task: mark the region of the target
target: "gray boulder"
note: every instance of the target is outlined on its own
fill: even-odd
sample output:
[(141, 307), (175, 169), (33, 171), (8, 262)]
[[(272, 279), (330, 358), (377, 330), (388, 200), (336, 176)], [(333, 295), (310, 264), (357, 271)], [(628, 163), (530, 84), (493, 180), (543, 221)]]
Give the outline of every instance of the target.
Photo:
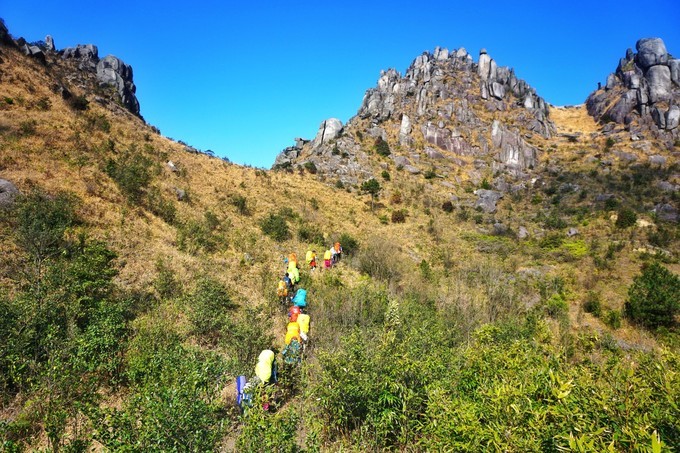
[(668, 66), (660, 65), (656, 65), (651, 67), (650, 67), (645, 76), (649, 85), (649, 98), (650, 102), (655, 103), (661, 101), (666, 101), (670, 99), (672, 94), (671, 91), (671, 72)]
[(636, 42), (636, 49), (638, 52), (635, 58), (636, 62), (642, 69), (646, 69), (654, 65), (659, 65), (667, 63), (668, 59), (668, 54), (664, 42), (659, 38), (644, 38)]
[(56, 49), (53, 37), (51, 35), (47, 35), (45, 38), (46, 49), (49, 51), (54, 52)]
[(97, 62), (96, 73), (98, 82), (103, 86), (111, 86), (115, 87), (123, 105), (132, 113), (139, 116), (140, 106), (135, 94), (136, 90), (136, 86), (134, 85), (132, 68), (121, 60), (113, 55), (109, 55)]
[(420, 173), (420, 169), (411, 165), (405, 165), (403, 169), (411, 174), (418, 174)]
[(518, 238), (521, 239), (526, 239), (529, 235), (529, 233), (526, 227), (522, 226), (520, 226), (518, 233)]
[(478, 197), (478, 199), (475, 203), (474, 208), (481, 208), (484, 212), (489, 213), (494, 213), (496, 210), (496, 205), (498, 201), (503, 197), (502, 193), (496, 191), (483, 189), (479, 189), (474, 192)]
[(412, 125), (410, 119), (405, 113), (402, 117), (399, 134), (399, 143), (403, 146), (408, 146), (411, 144), (412, 140), (410, 136), (412, 129)]
[(62, 55), (62, 59), (73, 59), (79, 61), (78, 65), (80, 69), (95, 70), (99, 59), (97, 46), (91, 44), (81, 45), (80, 44), (76, 46), (64, 49)]
[(662, 166), (666, 164), (667, 160), (664, 156), (658, 155), (651, 155), (653, 156), (649, 156), (648, 160), (650, 164), (660, 166)]
[(341, 121), (336, 118), (331, 118), (322, 122), (320, 126), (316, 136), (313, 142), (313, 147), (316, 148), (329, 141), (335, 139), (340, 135), (343, 130), (343, 126)]
[(445, 156), (440, 152), (430, 147), (426, 147), (424, 151), (427, 157), (431, 158), (432, 159), (443, 159)]
[(671, 72), (671, 79), (676, 85), (680, 86), (680, 59), (670, 59), (668, 65)]
[(492, 143), (495, 148), (499, 150), (498, 158), (501, 163), (511, 169), (518, 170), (524, 170), (535, 167), (538, 162), (538, 158), (536, 149), (529, 145), (522, 139), (518, 133), (508, 130), (496, 119), (492, 124), (491, 137)]
[(677, 105), (672, 105), (665, 115), (665, 129), (672, 130), (676, 128), (680, 123), (680, 107)]
[(15, 199), (19, 194), (19, 192), (15, 185), (8, 180), (0, 179), (0, 208), (5, 208), (10, 207), (13, 203)]
[(571, 227), (573, 228), (569, 228), (569, 229), (567, 232), (567, 236), (569, 237), (573, 237), (579, 234), (579, 232), (577, 228)]
[(655, 206), (654, 211), (658, 219), (663, 221), (674, 222), (678, 222), (678, 210), (672, 205), (668, 203), (662, 203)]
[(403, 156), (390, 155), (392, 156), (390, 156), (394, 162), (396, 166), (401, 167), (405, 167), (411, 165), (411, 163), (407, 157)]

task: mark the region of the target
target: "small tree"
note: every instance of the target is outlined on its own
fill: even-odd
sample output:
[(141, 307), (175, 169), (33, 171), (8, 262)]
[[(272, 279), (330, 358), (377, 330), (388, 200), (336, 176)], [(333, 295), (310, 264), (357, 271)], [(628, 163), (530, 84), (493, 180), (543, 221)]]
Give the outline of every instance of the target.
[(374, 200), (378, 195), (381, 190), (381, 187), (379, 183), (375, 178), (372, 178), (362, 183), (361, 188), (362, 191), (371, 195), (371, 209), (374, 210)]
[(375, 148), (377, 153), (381, 156), (386, 157), (390, 155), (391, 151), (388, 143), (380, 137), (378, 137), (375, 142)]
[(644, 267), (641, 274), (635, 278), (628, 292), (628, 299), (625, 304), (626, 315), (633, 321), (644, 326), (652, 328), (663, 326), (673, 326), (675, 322), (675, 317), (680, 311), (680, 278), (658, 263), (654, 263)]

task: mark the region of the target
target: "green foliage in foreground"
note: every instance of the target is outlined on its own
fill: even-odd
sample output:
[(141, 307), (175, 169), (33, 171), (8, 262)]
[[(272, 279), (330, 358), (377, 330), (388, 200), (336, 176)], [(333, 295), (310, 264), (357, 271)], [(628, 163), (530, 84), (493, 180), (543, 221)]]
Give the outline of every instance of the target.
[(457, 345), (434, 319), (424, 316), (425, 329), (403, 322), (381, 331), (358, 331), (346, 337), (338, 350), (321, 354), (317, 378), (310, 392), (318, 399), (314, 415), (321, 420), (323, 436), (326, 442), (350, 442), (356, 447), (369, 450), (410, 448), (415, 446), (425, 451), (551, 451), (575, 449), (602, 451), (612, 448), (617, 451), (646, 450), (660, 439), (667, 448), (680, 448), (679, 402), (680, 398), (680, 357), (672, 353), (654, 355), (639, 353), (628, 359), (607, 349), (599, 339), (582, 338), (591, 352), (581, 359), (569, 358), (555, 345), (546, 324), (531, 317), (525, 325), (488, 325), (477, 330), (471, 342)]
[(644, 326), (652, 328), (663, 326), (669, 327), (675, 325), (675, 317), (680, 311), (680, 278), (658, 263), (654, 263), (643, 268), (642, 273), (636, 277), (629, 289), (628, 298), (625, 307), (627, 315), (635, 322)]

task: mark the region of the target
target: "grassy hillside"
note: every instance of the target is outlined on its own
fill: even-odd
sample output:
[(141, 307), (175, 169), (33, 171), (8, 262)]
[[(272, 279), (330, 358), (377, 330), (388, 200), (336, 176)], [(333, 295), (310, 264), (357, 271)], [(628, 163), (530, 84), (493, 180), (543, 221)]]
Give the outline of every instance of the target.
[[(0, 48), (0, 178), (13, 182), (23, 194), (12, 208), (1, 211), (0, 326), (8, 336), (0, 354), (2, 401), (0, 429), (4, 450), (260, 451), (493, 450), (530, 451), (632, 449), (680, 448), (677, 324), (652, 330), (631, 322), (623, 312), (629, 289), (644, 264), (656, 262), (678, 275), (678, 224), (660, 221), (649, 210), (663, 200), (677, 203), (677, 192), (661, 192), (658, 181), (679, 182), (673, 155), (664, 166), (634, 165), (615, 150), (643, 156), (657, 151), (653, 142), (646, 151), (618, 134), (606, 138), (582, 108), (552, 109), (560, 136), (552, 141), (535, 140), (543, 150), (535, 184), (503, 197), (493, 215), (474, 209), (474, 190), (485, 186), (451, 176), (410, 175), (368, 149), (380, 178), (376, 203), (358, 187), (341, 188), (310, 171), (276, 172), (233, 165), (165, 137), (105, 97), (90, 80), (70, 79), (73, 68), (53, 54), (45, 67), (8, 47)], [(332, 271), (302, 272), (301, 286), (308, 289), (313, 343), (301, 366), (284, 368), (279, 386), (266, 392), (273, 409), (240, 415), (234, 405), (234, 377), (252, 373), (258, 353), (266, 347), (283, 348), (286, 314), (276, 301), (275, 290), (290, 251), (301, 257), (311, 247), (320, 252), (341, 237), (349, 255)], [(57, 83), (89, 102), (74, 105), (51, 88)], [(282, 218), (265, 235), (264, 220)]]

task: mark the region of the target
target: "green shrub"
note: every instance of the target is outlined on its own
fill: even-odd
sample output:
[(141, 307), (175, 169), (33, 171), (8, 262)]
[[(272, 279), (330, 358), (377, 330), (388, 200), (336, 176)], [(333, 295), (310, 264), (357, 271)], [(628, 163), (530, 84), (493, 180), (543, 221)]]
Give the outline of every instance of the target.
[(423, 174), (424, 178), (428, 180), (435, 178), (437, 175), (434, 169), (427, 169)]
[(173, 224), (176, 219), (176, 207), (174, 201), (165, 198), (159, 189), (154, 187), (149, 190), (146, 197), (146, 204), (149, 210), (155, 215), (159, 217), (169, 224)]
[[(273, 414), (255, 405), (245, 413), (243, 417), (244, 425), (236, 443), (237, 451), (250, 452), (261, 452), (266, 451), (286, 453), (295, 453), (301, 450), (296, 444), (298, 416), (289, 408)], [(256, 394), (255, 401), (262, 401), (262, 395)], [(264, 389), (260, 388), (260, 393), (264, 393)]]
[(453, 204), (451, 201), (447, 201), (442, 204), (442, 210), (445, 212), (449, 213), (453, 212), (454, 208)]
[(492, 186), (489, 181), (485, 178), (484, 178), (481, 183), (480, 186), (481, 189), (487, 190), (491, 190), (492, 188)]
[(268, 216), (261, 220), (260, 227), (263, 233), (278, 242), (282, 242), (291, 238), (291, 234), (285, 217), (279, 214), (274, 214), (270, 213)]
[(590, 313), (599, 318), (602, 314), (602, 307), (599, 294), (592, 291), (590, 291), (587, 295), (586, 299), (583, 303), (583, 308), (586, 313)]
[(546, 301), (546, 311), (549, 316), (553, 318), (558, 319), (563, 317), (567, 315), (568, 311), (568, 305), (566, 301), (562, 295), (558, 294), (554, 294)]
[(680, 311), (680, 278), (657, 262), (643, 267), (641, 274), (635, 277), (628, 291), (628, 298), (625, 304), (625, 310), (627, 317), (636, 323), (649, 328), (670, 327), (676, 324), (675, 317)]
[(147, 157), (133, 150), (129, 150), (115, 160), (109, 159), (105, 167), (106, 174), (112, 178), (128, 201), (132, 203), (138, 203), (152, 179), (152, 174), (154, 163)]
[(398, 209), (400, 210), (394, 210), (391, 215), (391, 219), (392, 223), (404, 223), (406, 220), (406, 211), (402, 209)]
[(386, 181), (390, 181), (391, 177), (389, 172), (387, 170), (383, 170), (381, 174), (382, 178)]
[(230, 312), (238, 307), (232, 301), (225, 287), (217, 281), (212, 279), (204, 278), (198, 282), (194, 291), (186, 296), (186, 304), (189, 308), (189, 319), (194, 326), (193, 333), (209, 343), (215, 344), (226, 327), (230, 325), (230, 318), (234, 315)]
[(314, 163), (315, 162), (308, 161), (306, 163), (305, 161), (304, 168), (311, 174), (315, 174), (319, 171)]
[(220, 233), (219, 228), (220, 223), (215, 214), (210, 211), (205, 211), (203, 219), (190, 219), (180, 224), (177, 229), (178, 241), (178, 248), (191, 254), (195, 254), (200, 250), (210, 253), (216, 251), (220, 245), (225, 245), (226, 240), (223, 234)]
[(605, 210), (613, 210), (618, 208), (619, 206), (619, 202), (616, 198), (612, 197), (610, 197), (605, 200), (604, 206)]
[(325, 241), (323, 233), (316, 225), (310, 224), (305, 223), (301, 224), (298, 230), (298, 239), (303, 242), (311, 244), (323, 245)]
[(341, 245), (343, 250), (343, 254), (350, 256), (356, 254), (359, 250), (359, 244), (357, 240), (352, 236), (347, 233), (342, 233), (338, 240)]
[(391, 151), (388, 143), (380, 137), (378, 137), (375, 142), (375, 147), (376, 153), (380, 155), (381, 156), (386, 157), (390, 155)]
[(182, 287), (180, 283), (177, 279), (172, 269), (168, 267), (163, 259), (158, 259), (155, 264), (157, 275), (153, 282), (153, 286), (161, 299), (169, 299), (180, 295), (181, 293)]
[(250, 215), (250, 211), (247, 204), (247, 199), (242, 195), (233, 195), (231, 198), (231, 204), (237, 208), (237, 212), (242, 215)]
[(622, 318), (621, 311), (617, 310), (612, 310), (606, 313), (605, 322), (610, 328), (615, 329), (619, 329), (622, 324)]
[(73, 110), (78, 111), (86, 111), (89, 105), (89, 102), (85, 96), (73, 96), (67, 99), (67, 103)]
[(629, 208), (624, 207), (618, 210), (617, 219), (615, 225), (619, 228), (627, 228), (635, 225), (637, 221), (637, 214), (633, 210)]
[(33, 120), (28, 120), (20, 122), (19, 127), (19, 131), (22, 136), (31, 136), (36, 134), (37, 130), (37, 121)]

